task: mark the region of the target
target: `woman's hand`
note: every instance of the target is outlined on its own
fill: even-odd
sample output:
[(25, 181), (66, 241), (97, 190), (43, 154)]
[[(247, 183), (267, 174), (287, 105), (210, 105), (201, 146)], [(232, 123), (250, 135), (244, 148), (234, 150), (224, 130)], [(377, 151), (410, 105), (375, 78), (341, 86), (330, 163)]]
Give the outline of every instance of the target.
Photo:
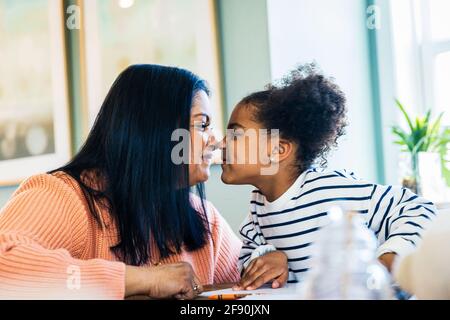
[(140, 267), (126, 266), (126, 297), (137, 295), (146, 295), (154, 299), (193, 299), (204, 290), (189, 263), (180, 263), (150, 267)]
[(287, 256), (281, 251), (276, 251), (265, 254), (265, 255), (253, 260), (245, 270), (240, 282), (240, 283), (233, 288), (235, 290), (254, 290), (273, 280), (272, 288), (278, 288), (284, 286), (288, 279), (289, 272), (288, 269)]

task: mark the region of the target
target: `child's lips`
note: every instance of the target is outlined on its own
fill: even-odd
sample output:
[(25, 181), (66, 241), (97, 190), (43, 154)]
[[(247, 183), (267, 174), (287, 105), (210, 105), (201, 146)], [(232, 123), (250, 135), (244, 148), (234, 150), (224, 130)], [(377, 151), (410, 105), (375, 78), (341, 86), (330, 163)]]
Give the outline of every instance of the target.
[(224, 151), (223, 149), (221, 158), (222, 162), (222, 165), (225, 165), (226, 163), (226, 158), (227, 158), (225, 150)]

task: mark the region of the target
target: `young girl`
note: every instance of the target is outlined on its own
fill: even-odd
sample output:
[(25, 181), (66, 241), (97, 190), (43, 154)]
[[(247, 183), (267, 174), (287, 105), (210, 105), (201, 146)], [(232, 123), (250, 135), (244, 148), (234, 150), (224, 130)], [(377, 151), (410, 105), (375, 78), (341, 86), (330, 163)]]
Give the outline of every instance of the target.
[[(321, 172), (312, 166), (316, 163), (325, 164), (325, 155), (336, 143), (337, 139), (343, 134), (346, 123), (345, 97), (338, 86), (318, 72), (312, 64), (298, 68), (286, 77), (279, 86), (271, 85), (267, 90), (255, 93), (243, 99), (234, 110), (229, 121), (226, 142), (223, 147), (224, 158), (222, 180), (228, 184), (250, 184), (258, 188), (252, 192), (250, 211), (240, 230), (244, 245), (239, 259), (242, 272), (242, 279), (235, 289), (253, 290), (271, 281), (274, 289), (287, 283), (300, 281), (311, 266), (310, 258), (314, 254), (312, 244), (316, 241), (319, 230), (329, 209), (335, 206), (361, 214), (378, 239), (379, 246), (377, 252), (380, 261), (390, 270), (394, 257), (408, 253), (416, 247), (420, 240), (422, 232), (437, 211), (432, 203), (419, 197), (405, 188), (379, 185), (357, 179), (354, 174), (344, 171)], [(247, 145), (248, 132), (268, 128), (269, 136), (278, 128), (280, 137), (276, 144), (273, 139), (267, 139), (267, 156), (271, 161), (265, 165), (260, 159), (251, 165), (247, 156), (252, 152), (264, 152), (260, 145), (256, 150)], [(262, 170), (275, 164), (278, 169), (272, 175), (261, 174)], [(246, 150), (245, 161), (235, 161), (243, 157), (239, 150)]]

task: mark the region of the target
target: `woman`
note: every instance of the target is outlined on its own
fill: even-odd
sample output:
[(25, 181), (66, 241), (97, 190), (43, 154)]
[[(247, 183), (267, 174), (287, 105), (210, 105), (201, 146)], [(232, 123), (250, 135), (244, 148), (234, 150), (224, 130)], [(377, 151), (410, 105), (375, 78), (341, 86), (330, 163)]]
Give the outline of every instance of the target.
[[(210, 129), (211, 113), (206, 84), (191, 72), (182, 69), (151, 65), (138, 65), (130, 67), (119, 76), (108, 94), (88, 139), (78, 154), (65, 166), (52, 172), (35, 176), (23, 182), (0, 213), (0, 298), (121, 299), (135, 295), (147, 295), (153, 298), (193, 298), (202, 291), (202, 284), (233, 282), (238, 280), (237, 261), (241, 243), (214, 207), (203, 199), (203, 182), (208, 179), (212, 149), (216, 142)], [(171, 140), (176, 129), (183, 129), (191, 135), (187, 150), (182, 150), (180, 155), (189, 157), (179, 165), (172, 152), (179, 142)], [(198, 196), (191, 194), (191, 187), (196, 187)], [(200, 141), (201, 149), (194, 146), (195, 141)]]

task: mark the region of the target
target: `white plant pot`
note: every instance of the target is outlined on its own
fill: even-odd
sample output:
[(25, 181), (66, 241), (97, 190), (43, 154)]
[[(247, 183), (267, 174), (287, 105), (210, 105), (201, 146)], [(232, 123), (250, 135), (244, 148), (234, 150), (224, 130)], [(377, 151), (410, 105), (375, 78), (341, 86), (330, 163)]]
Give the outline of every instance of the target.
[(431, 152), (418, 152), (418, 170), (420, 179), (419, 180), (421, 195), (425, 198), (437, 203), (446, 201), (447, 187), (444, 179), (442, 174), (441, 165), (441, 157), (439, 153)]

